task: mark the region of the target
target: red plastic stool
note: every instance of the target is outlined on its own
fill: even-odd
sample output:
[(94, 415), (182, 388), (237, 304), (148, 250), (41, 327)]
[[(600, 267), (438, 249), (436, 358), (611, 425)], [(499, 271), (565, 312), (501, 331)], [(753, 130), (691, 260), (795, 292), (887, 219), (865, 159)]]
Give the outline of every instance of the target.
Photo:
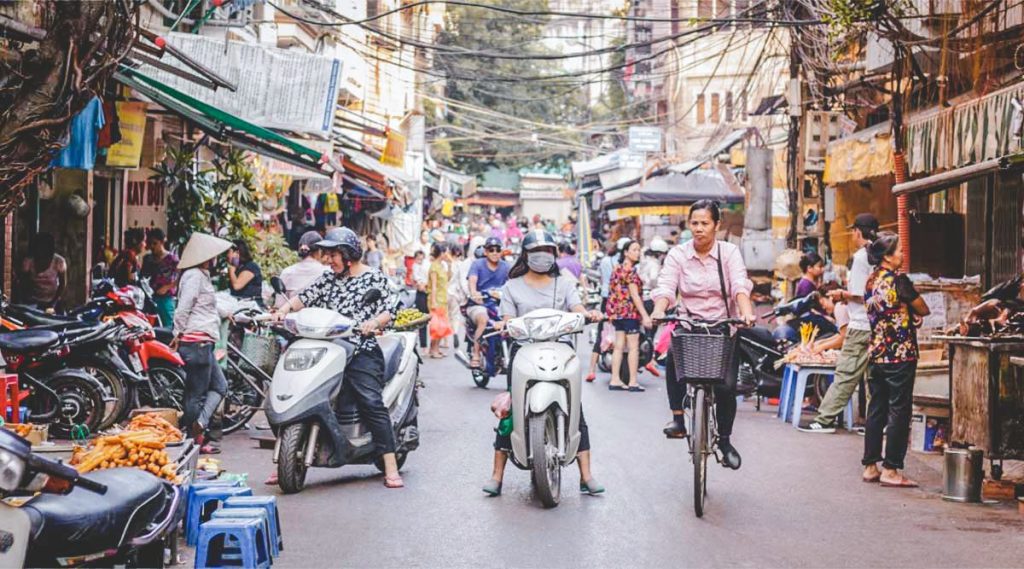
[(31, 394), (27, 391), (22, 393), (19, 386), (18, 376), (15, 374), (0, 375), (0, 412), (4, 413), (4, 419), (6, 419), (6, 411), (9, 405), (11, 409), (10, 420), (11, 423), (20, 423), (20, 403)]

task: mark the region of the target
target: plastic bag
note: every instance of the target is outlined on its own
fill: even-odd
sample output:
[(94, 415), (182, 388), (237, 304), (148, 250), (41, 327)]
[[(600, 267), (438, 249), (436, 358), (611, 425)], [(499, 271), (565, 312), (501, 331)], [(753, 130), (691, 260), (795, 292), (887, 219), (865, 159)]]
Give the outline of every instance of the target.
[(507, 391), (503, 391), (496, 396), (492, 402), (491, 406), (491, 410), (497, 418), (502, 419), (509, 415), (511, 410), (511, 394)]
[(601, 352), (606, 352), (612, 350), (614, 344), (615, 334), (614, 326), (612, 325), (611, 321), (606, 321), (602, 327), (602, 334), (599, 340), (601, 345)]
[(660, 332), (655, 345), (655, 352), (659, 354), (664, 354), (669, 351), (671, 343), (671, 334), (677, 324), (674, 322), (669, 322)]
[(431, 309), (431, 318), (429, 326), (429, 332), (431, 340), (439, 340), (452, 335), (452, 329), (446, 313), (446, 309), (441, 307)]

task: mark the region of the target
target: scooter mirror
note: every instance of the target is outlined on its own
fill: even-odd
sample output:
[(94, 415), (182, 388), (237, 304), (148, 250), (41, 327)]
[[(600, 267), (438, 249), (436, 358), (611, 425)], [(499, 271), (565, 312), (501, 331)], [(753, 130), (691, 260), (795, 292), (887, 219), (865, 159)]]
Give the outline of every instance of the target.
[(284, 294), (286, 290), (283, 282), (279, 276), (275, 276), (270, 279), (271, 286), (275, 293), (280, 294)]

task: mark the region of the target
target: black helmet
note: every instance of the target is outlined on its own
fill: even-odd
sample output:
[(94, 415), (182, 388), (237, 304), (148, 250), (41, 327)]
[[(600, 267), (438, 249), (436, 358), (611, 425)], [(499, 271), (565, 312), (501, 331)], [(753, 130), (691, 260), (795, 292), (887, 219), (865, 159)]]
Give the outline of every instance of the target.
[(317, 248), (328, 249), (340, 249), (348, 261), (355, 261), (362, 258), (363, 253), (361, 241), (353, 230), (343, 227), (339, 227), (328, 231), (323, 239), (316, 244)]
[(484, 248), (482, 245), (477, 247), (474, 251), (474, 256), (477, 260), (478, 259), (484, 258), (485, 254), (484, 252)]
[(503, 244), (501, 240), (496, 237), (491, 236), (487, 238), (483, 246), (485, 250), (491, 247), (503, 248)]
[(535, 230), (527, 233), (524, 238), (523, 243), (523, 250), (528, 251), (542, 247), (546, 247), (557, 248), (556, 241), (550, 233), (540, 230)]

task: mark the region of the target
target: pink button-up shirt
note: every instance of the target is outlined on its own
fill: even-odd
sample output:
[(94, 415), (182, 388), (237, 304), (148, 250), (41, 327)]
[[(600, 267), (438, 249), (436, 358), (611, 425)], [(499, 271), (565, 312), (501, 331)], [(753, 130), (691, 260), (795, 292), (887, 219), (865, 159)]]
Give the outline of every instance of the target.
[(730, 243), (719, 241), (702, 260), (696, 253), (692, 240), (671, 249), (667, 255), (663, 266), (658, 275), (657, 286), (650, 295), (655, 300), (665, 298), (669, 300), (669, 307), (674, 305), (678, 294), (683, 304), (678, 314), (705, 320), (716, 320), (727, 318), (727, 307), (723, 298), (717, 260), (720, 253), (722, 258), (722, 271), (726, 293), (729, 298), (729, 311), (734, 318), (739, 316), (736, 301), (737, 294), (744, 293), (749, 295), (753, 287), (738, 247)]

